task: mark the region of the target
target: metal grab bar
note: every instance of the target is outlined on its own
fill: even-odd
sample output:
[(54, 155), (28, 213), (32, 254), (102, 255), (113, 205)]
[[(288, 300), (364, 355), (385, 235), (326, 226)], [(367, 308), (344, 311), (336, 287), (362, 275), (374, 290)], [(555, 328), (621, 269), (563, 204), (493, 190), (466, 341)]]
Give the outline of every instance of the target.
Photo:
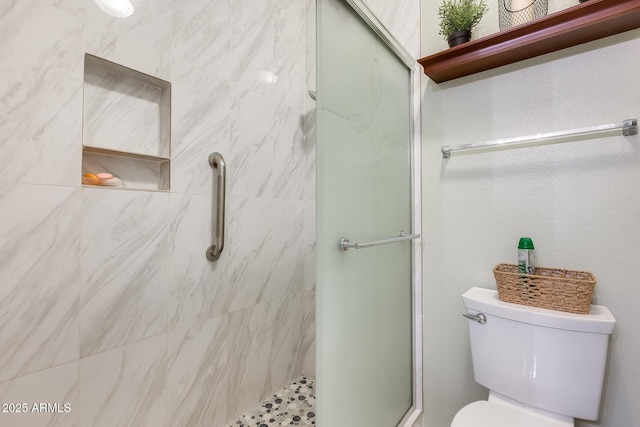
[(419, 238), (421, 234), (407, 234), (403, 231), (398, 232), (398, 237), (371, 241), (361, 242), (357, 242), (351, 243), (348, 239), (344, 238), (340, 239), (339, 243), (339, 247), (341, 251), (346, 251), (350, 248), (359, 249), (363, 249), (371, 247), (389, 244), (403, 241), (412, 240)]
[(627, 119), (620, 123), (607, 124), (575, 129), (551, 132), (525, 136), (509, 138), (477, 143), (464, 144), (456, 147), (446, 146), (442, 146), (441, 150), (443, 158), (449, 158), (453, 152), (479, 149), (493, 147), (508, 146), (533, 142), (557, 139), (564, 137), (616, 130), (621, 129), (624, 136), (630, 136), (638, 134), (638, 130), (637, 119)]
[(211, 261), (216, 261), (220, 256), (224, 247), (225, 206), (226, 164), (223, 157), (220, 153), (215, 152), (209, 155), (209, 162), (212, 167), (218, 170), (217, 191), (217, 210), (215, 227), (216, 231), (215, 237), (216, 239), (214, 243), (207, 249), (206, 254), (207, 259)]

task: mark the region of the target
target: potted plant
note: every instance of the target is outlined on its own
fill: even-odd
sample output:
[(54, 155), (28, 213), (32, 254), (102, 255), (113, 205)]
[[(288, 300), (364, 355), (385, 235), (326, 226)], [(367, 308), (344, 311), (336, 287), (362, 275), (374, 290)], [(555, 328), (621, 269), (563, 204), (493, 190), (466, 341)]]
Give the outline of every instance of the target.
[(483, 15), (488, 9), (484, 0), (444, 0), (438, 11), (440, 19), (440, 34), (446, 39), (450, 47), (458, 45), (469, 41), (471, 36), (471, 31), (480, 21)]

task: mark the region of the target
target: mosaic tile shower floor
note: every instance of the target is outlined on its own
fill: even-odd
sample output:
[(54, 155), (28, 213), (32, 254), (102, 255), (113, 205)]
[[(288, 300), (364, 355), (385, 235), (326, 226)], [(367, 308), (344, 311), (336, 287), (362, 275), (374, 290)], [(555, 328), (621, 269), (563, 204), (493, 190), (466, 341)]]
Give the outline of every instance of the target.
[(317, 426), (315, 415), (315, 402), (314, 379), (310, 377), (303, 376), (295, 380), (285, 387), (273, 395), (270, 399), (266, 400), (257, 408), (243, 415), (228, 425), (228, 427), (265, 427), (288, 426), (299, 426), (304, 427)]

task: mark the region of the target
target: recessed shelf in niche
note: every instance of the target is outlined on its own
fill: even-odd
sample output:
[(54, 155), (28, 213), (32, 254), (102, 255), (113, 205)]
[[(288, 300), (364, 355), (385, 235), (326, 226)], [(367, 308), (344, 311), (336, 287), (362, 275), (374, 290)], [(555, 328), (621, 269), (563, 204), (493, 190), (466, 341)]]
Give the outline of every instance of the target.
[(170, 159), (166, 157), (152, 156), (144, 154), (84, 146), (83, 151), (82, 174), (91, 173), (95, 174), (101, 171), (106, 171), (121, 179), (123, 183), (121, 188), (128, 189), (153, 190), (168, 191), (170, 179)]
[(168, 82), (92, 55), (85, 54), (83, 130), (83, 151), (82, 174), (108, 172), (124, 181), (121, 188), (168, 191), (170, 179), (170, 160), (171, 86)]

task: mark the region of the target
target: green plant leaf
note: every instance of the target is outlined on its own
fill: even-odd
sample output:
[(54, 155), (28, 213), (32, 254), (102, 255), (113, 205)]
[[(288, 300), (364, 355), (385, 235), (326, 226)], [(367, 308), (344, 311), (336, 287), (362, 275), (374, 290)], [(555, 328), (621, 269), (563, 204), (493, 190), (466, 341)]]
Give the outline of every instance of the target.
[(457, 31), (472, 30), (480, 21), (488, 9), (485, 0), (443, 0), (443, 4), (439, 7), (438, 12), (440, 19), (440, 29), (439, 34), (446, 39), (452, 34)]

